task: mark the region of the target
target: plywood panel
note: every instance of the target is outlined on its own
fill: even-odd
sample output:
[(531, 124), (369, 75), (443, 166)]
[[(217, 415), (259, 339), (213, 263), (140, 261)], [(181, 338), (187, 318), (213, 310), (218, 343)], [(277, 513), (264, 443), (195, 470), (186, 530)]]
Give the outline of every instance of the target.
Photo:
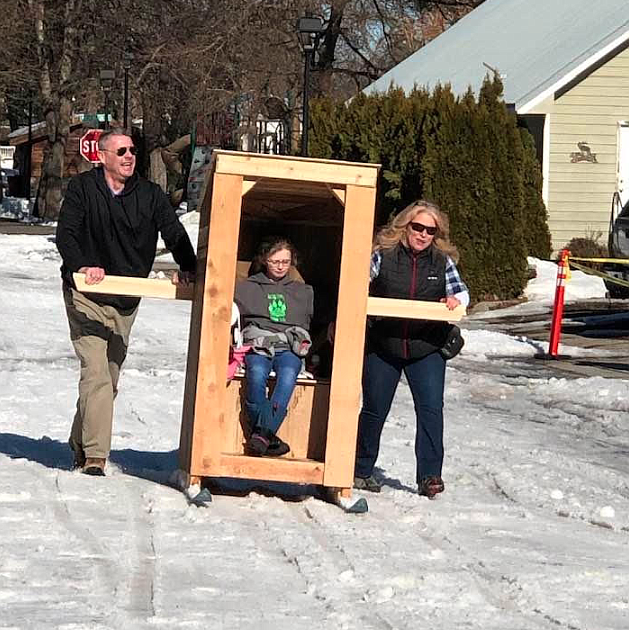
[(374, 217), (372, 210), (375, 206), (375, 189), (347, 185), (342, 248), (342, 252), (332, 374), (324, 480), (325, 485), (342, 488), (352, 486), (359, 407), (369, 279), (369, 266)]

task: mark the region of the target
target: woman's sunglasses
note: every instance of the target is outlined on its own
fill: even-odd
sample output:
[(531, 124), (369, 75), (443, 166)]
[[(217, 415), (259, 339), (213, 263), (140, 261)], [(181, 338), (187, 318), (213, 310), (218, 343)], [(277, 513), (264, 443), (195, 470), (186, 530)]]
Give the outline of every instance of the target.
[(419, 233), (426, 231), (428, 235), (435, 236), (439, 228), (435, 226), (427, 226), (421, 223), (417, 222), (410, 222), (409, 224), (412, 230)]
[(125, 155), (127, 151), (128, 150), (130, 154), (135, 156), (137, 153), (137, 147), (133, 146), (123, 146), (125, 147), (120, 147), (116, 150), (115, 151), (106, 149), (101, 150), (106, 151), (114, 153), (118, 156), (121, 157)]

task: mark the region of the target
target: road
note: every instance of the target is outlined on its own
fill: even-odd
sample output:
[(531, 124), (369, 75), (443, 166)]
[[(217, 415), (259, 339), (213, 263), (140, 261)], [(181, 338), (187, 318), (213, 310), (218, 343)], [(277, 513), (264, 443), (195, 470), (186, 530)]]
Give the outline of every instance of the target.
[[(558, 358), (549, 360), (531, 359), (531, 363), (536, 363), (557, 373), (557, 377), (571, 377), (598, 376), (625, 379), (629, 378), (629, 300), (602, 299), (571, 303), (565, 306), (560, 342), (563, 346), (562, 353)], [(537, 340), (548, 341), (550, 334), (551, 308), (541, 314), (509, 315), (495, 317), (495, 312), (486, 318), (481, 315), (465, 322), (464, 327), (470, 329), (490, 329), (516, 336), (524, 336)], [(601, 357), (571, 355), (570, 347), (586, 348), (592, 350), (600, 349)]]

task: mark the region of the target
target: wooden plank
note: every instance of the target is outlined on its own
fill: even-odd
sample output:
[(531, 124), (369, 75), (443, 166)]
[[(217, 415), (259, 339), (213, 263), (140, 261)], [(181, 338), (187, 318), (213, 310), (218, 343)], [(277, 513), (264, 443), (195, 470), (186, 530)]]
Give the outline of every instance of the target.
[(355, 185), (369, 187), (376, 187), (379, 167), (375, 165), (362, 164), (358, 165), (348, 163), (304, 158), (295, 158), (284, 156), (267, 156), (263, 154), (231, 153), (215, 152), (217, 161), (216, 166), (216, 172), (223, 174), (238, 174), (248, 178), (260, 177), (300, 181), (319, 182), (340, 185)]
[(82, 292), (137, 297), (168, 299), (193, 300), (194, 285), (186, 287), (174, 285), (169, 279), (155, 279), (107, 275), (99, 284), (89, 285), (85, 283), (85, 274), (74, 272), (73, 277), (77, 289)]
[[(223, 454), (220, 458), (220, 464), (217, 472), (207, 473), (212, 475), (271, 481), (280, 481), (309, 484), (323, 484), (324, 464), (318, 461), (281, 458), (266, 458), (252, 457), (241, 455)], [(216, 467), (212, 466), (207, 469), (214, 471)]]
[(211, 167), (204, 182), (204, 196), (200, 198), (200, 209), (197, 251), (197, 263), (194, 296), (191, 312), (190, 322), (182, 415), (178, 456), (179, 460), (179, 469), (190, 472), (193, 440), (197, 378), (200, 347), (201, 326), (204, 304), (206, 266), (207, 262), (207, 248), (209, 236), (209, 220), (213, 180)]
[(369, 280), (369, 264), (371, 253), (376, 189), (348, 185), (346, 192), (339, 289), (331, 384), (325, 460), (324, 485), (347, 489), (352, 486), (358, 419), (360, 407), (361, 382)]
[(237, 175), (213, 174), (210, 221), (208, 239), (208, 253), (205, 270), (205, 278), (199, 340), (198, 370), (196, 377), (193, 430), (191, 436), (190, 473), (198, 475), (209, 474), (204, 472), (213, 465), (218, 467), (224, 431), (227, 424), (232, 419), (226, 417), (226, 369), (228, 358), (231, 315), (236, 268), (236, 256), (240, 223), (242, 185), (243, 177)]
[(373, 316), (446, 321), (460, 321), (466, 313), (464, 306), (459, 306), (450, 311), (445, 304), (440, 302), (432, 302), (389, 298), (369, 297), (367, 303), (367, 314)]
[(288, 156), (272, 154), (252, 153), (244, 153), (241, 151), (218, 149), (213, 152), (213, 155), (233, 156), (240, 157), (244, 155), (254, 156), (260, 160), (275, 161), (286, 161), (312, 163), (317, 163), (333, 165), (342, 165), (360, 167), (360, 168), (369, 167), (380, 169), (381, 164), (337, 160), (333, 159), (317, 158), (294, 156)]

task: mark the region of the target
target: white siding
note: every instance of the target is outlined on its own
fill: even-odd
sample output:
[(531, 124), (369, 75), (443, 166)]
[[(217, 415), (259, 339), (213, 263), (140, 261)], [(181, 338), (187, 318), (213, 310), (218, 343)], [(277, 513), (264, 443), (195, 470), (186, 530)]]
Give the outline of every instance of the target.
[[(547, 183), (549, 223), (555, 250), (560, 249), (573, 237), (602, 232), (601, 242), (606, 243), (609, 224), (612, 195), (617, 188), (617, 138), (619, 121), (629, 119), (629, 48), (596, 70), (581, 82), (560, 97), (546, 109), (550, 114), (550, 142), (547, 170), (549, 179)], [(597, 159), (597, 163), (583, 162), (571, 162), (571, 153), (579, 151), (577, 142), (586, 142)]]

